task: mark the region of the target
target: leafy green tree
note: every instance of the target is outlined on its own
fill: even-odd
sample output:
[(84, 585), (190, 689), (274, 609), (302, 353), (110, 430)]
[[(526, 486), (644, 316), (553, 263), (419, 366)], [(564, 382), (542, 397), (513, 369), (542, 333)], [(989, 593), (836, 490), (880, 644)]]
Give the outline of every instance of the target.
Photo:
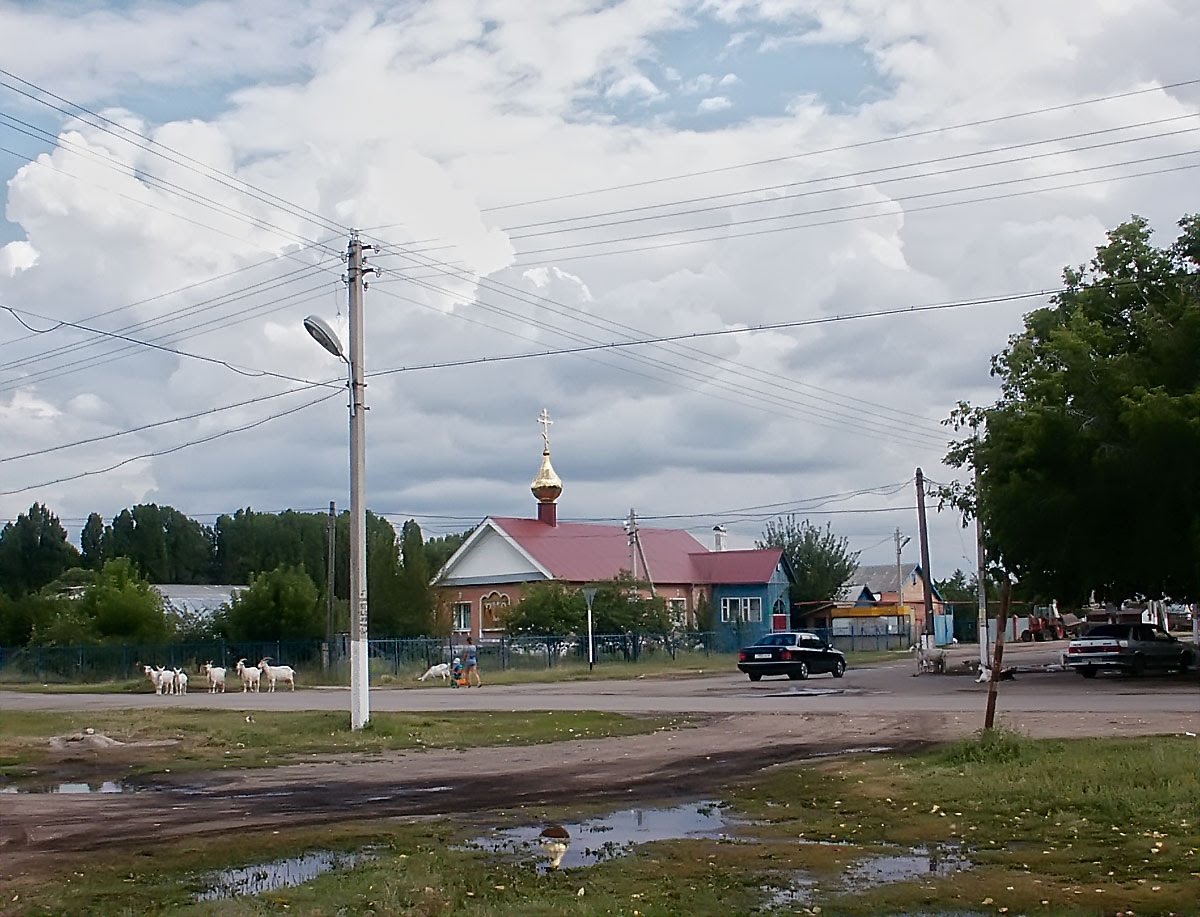
[(134, 552), (134, 532), (135, 526), (132, 513), (127, 509), (123, 509), (113, 520), (112, 524), (106, 528), (102, 544), (102, 554), (105, 559), (111, 559), (117, 557), (131, 557)]
[(804, 519), (798, 522), (794, 515), (768, 521), (761, 540), (756, 542), (757, 549), (775, 547), (783, 550), (795, 577), (795, 582), (790, 589), (790, 600), (798, 602), (828, 601), (834, 599), (842, 588), (852, 577), (858, 565), (859, 552), (849, 550), (847, 537), (832, 534), (830, 523), (823, 528)]
[(371, 636), (387, 637), (408, 636), (420, 632), (412, 630), (408, 598), (402, 586), (399, 549), (397, 545), (394, 528), (390, 524), (368, 526), (367, 563), (368, 597), (368, 625)]
[(435, 601), (430, 569), (420, 526), (412, 519), (403, 524), (400, 548), (402, 565), (399, 575), (400, 597), (404, 610), (403, 625), (400, 635), (413, 636), (433, 633), (435, 626)]
[(977, 603), (978, 591), (976, 578), (973, 574), (969, 576), (960, 569), (956, 569), (953, 575), (947, 579), (941, 580), (935, 580), (934, 584), (938, 592), (946, 602), (965, 605), (969, 603)]
[(160, 515), (167, 561), (167, 582), (179, 584), (199, 584), (212, 583), (215, 564), (215, 539), (212, 529), (189, 517), (172, 507), (163, 506)]
[(84, 617), (92, 621), (95, 634), (104, 641), (115, 642), (159, 643), (167, 641), (173, 635), (173, 626), (164, 608), (163, 600), (147, 580), (140, 578), (131, 559), (118, 557), (107, 562), (76, 604)]
[(424, 541), (425, 563), (432, 577), (437, 574), (454, 553), (473, 532), (474, 527), (461, 533), (442, 536), (428, 539)]
[(627, 572), (623, 572), (618, 577), (596, 584), (598, 590), (593, 602), (593, 629), (595, 633), (656, 632), (665, 632), (671, 629), (671, 623), (665, 600), (660, 596), (647, 596), (649, 584), (636, 580)]
[(564, 635), (571, 632), (580, 633), (586, 628), (586, 603), (581, 591), (570, 589), (558, 582), (549, 581), (532, 584), (525, 589), (522, 600), (509, 610), (505, 619), (506, 631), (515, 636), (531, 636)]
[(302, 567), (281, 566), (273, 570), (253, 577), (248, 589), (234, 596), (228, 612), (222, 616), (221, 623), (226, 634), (230, 639), (261, 641), (306, 639), (316, 639), (324, 634), (323, 612), (318, 607), (318, 589)]
[[(32, 594), (16, 599), (9, 599), (0, 593), (0, 647), (18, 647), (37, 641), (34, 636), (40, 632), (44, 633), (49, 625), (58, 618), (71, 602), (55, 595)], [(91, 642), (90, 629), (88, 640), (75, 642)]]
[(29, 643), (40, 646), (72, 646), (99, 642), (95, 620), (85, 609), (79, 600), (39, 595), (26, 597), (20, 601), (22, 607), (26, 609), (32, 624)]
[(961, 403), (948, 421), (965, 437), (952, 446), (946, 463), (978, 470), (980, 486), (949, 487), (942, 495), (969, 515), (980, 514), (989, 556), (1034, 594), (1070, 603), (1086, 601), (1090, 594), (1116, 601), (1137, 596), (1200, 599), (1200, 450), (1200, 216), (1180, 220), (1181, 234), (1169, 249), (1152, 246), (1146, 220), (1136, 217), (1112, 230), (1089, 265), (1064, 271), (1064, 291), (1025, 318), (1025, 326), (992, 361), (992, 373), (1001, 380), (1000, 399), (984, 409)]
[(92, 570), (98, 570), (102, 567), (104, 559), (103, 549), (105, 525), (102, 517), (97, 513), (93, 512), (89, 516), (81, 534), (81, 557), (83, 566)]
[(79, 562), (79, 553), (68, 540), (66, 532), (55, 515), (42, 505), (35, 502), (26, 513), (20, 514), (15, 522), (7, 523), (0, 532), (0, 589), (14, 597), (19, 597), (36, 591)]

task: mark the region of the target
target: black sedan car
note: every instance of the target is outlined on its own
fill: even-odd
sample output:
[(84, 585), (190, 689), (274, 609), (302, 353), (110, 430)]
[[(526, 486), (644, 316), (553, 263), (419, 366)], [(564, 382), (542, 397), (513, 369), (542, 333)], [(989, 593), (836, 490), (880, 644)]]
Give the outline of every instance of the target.
[(842, 677), (846, 669), (845, 655), (814, 634), (803, 632), (773, 632), (765, 634), (756, 644), (740, 649), (738, 665), (739, 670), (747, 674), (751, 681), (758, 681), (765, 675), (785, 675), (794, 680), (806, 679), (809, 675), (827, 672), (838, 678)]

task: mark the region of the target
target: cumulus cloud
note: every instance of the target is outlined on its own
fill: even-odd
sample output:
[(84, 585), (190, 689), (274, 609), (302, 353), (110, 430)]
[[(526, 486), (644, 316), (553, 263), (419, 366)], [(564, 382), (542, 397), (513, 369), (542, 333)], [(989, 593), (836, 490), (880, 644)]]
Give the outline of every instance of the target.
[[(527, 487), (541, 454), (536, 415), (545, 406), (555, 419), (555, 465), (565, 482), (562, 518), (710, 513), (769, 502), (849, 510), (911, 505), (911, 488), (820, 505), (818, 497), (908, 480), (917, 465), (944, 480), (945, 413), (957, 399), (994, 397), (988, 362), (1034, 303), (830, 323), (837, 316), (1053, 286), (1063, 265), (1087, 260), (1106, 228), (1138, 211), (1167, 235), (1179, 213), (1179, 174), (970, 204), (971, 192), (921, 197), (957, 187), (1093, 166), (1116, 156), (1099, 150), (951, 174), (945, 169), (1013, 157), (979, 151), (1025, 142), (1066, 150), (1064, 135), (1196, 112), (1200, 97), (1183, 89), (950, 132), (933, 129), (1155, 85), (1200, 39), (1182, 0), (1140, 6), (1006, 3), (954, 6), (929, 17), (917, 2), (762, 0), (564, 5), (550, 12), (508, 0), (484, 0), (474, 16), (443, 0), (354, 13), (318, 0), (298, 5), (269, 1), (247, 10), (205, 1), (177, 10), (121, 5), (69, 15), (53, 6), (0, 8), (0, 48), (7, 65), (179, 153), (168, 158), (47, 110), (25, 112), (64, 144), (30, 149), (33, 160), (6, 173), (7, 242), (0, 249), (0, 295), (5, 303), (159, 345), (157, 350), (65, 327), (43, 336), (4, 326), (0, 389), (5, 455), (57, 449), (6, 465), (6, 490), (93, 470), (232, 429), (245, 431), (106, 473), (0, 497), (0, 516), (13, 517), (37, 498), (71, 519), (148, 498), (199, 514), (238, 508), (318, 508), (347, 494), (345, 367), (310, 341), (300, 322), (315, 312), (345, 331), (344, 253), (351, 227), (379, 249), (365, 305), (370, 507), (415, 516), (440, 535), (448, 517), (532, 511)], [(763, 35), (850, 47), (882, 75), (865, 105), (832, 105), (815, 89), (679, 57), (670, 42), (701, 23), (742, 53)], [(775, 95), (787, 108), (704, 133), (613, 113), (689, 93), (700, 114), (730, 109), (729, 87)], [(905, 510), (832, 516), (855, 545), (888, 557), (887, 533), (916, 524)], [(961, 565), (958, 520), (933, 516), (937, 575)], [(117, 437), (81, 450), (62, 445), (204, 410), (205, 416)], [(1181, 136), (1131, 144), (1147, 154), (1186, 150)], [(730, 520), (735, 537), (752, 542), (762, 523)]]
[(723, 111), (731, 108), (733, 103), (728, 97), (722, 96), (715, 96), (702, 99), (697, 107), (698, 112), (703, 113), (713, 113)]

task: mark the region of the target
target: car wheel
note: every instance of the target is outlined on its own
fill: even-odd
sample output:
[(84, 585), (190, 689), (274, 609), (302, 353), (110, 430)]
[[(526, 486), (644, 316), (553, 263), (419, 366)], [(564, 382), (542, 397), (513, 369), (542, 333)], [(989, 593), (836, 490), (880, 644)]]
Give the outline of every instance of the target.
[(748, 673), (748, 677), (752, 682), (756, 682), (760, 681), (762, 677), (761, 673)]
[(1078, 670), (1081, 676), (1085, 678), (1094, 678), (1097, 674), (1095, 669), (1090, 667), (1085, 667)]
[(832, 671), (833, 678), (840, 678), (844, 675), (846, 668), (845, 662), (841, 660), (837, 660), (834, 665)]
[(804, 662), (800, 662), (796, 671), (791, 676), (798, 680), (803, 680), (808, 678), (809, 672), (808, 665)]
[(1141, 677), (1145, 672), (1145, 660), (1140, 656), (1135, 656), (1128, 667), (1128, 674), (1132, 677)]
[(1178, 670), (1181, 675), (1187, 673), (1190, 667), (1192, 659), (1191, 655), (1187, 650), (1181, 653), (1178, 666)]

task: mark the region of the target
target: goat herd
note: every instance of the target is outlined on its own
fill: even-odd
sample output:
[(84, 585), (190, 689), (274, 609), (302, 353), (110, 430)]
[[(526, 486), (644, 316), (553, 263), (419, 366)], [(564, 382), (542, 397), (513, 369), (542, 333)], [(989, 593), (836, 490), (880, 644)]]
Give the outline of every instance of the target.
[[(270, 664), (270, 657), (266, 657), (255, 666), (247, 666), (244, 658), (239, 660), (234, 671), (241, 681), (243, 692), (259, 691), (260, 681), (266, 679), (268, 692), (275, 692), (277, 682), (284, 681), (294, 692), (295, 688), (295, 672), (292, 667), (285, 665), (278, 666)], [(144, 672), (158, 695), (187, 695), (188, 674), (179, 668), (170, 669), (145, 665)], [(226, 692), (227, 668), (207, 662), (202, 669), (207, 678), (209, 693)]]

